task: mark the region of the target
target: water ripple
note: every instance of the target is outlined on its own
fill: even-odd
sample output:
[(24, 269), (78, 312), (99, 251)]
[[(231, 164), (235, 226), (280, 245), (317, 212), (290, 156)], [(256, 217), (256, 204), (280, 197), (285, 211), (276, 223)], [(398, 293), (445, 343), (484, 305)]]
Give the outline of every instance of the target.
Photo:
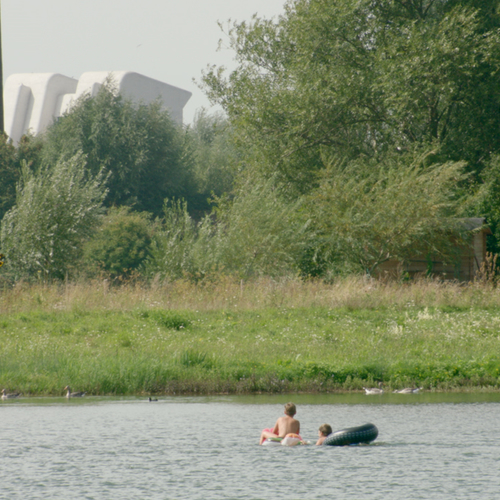
[(105, 402), (89, 400), (75, 404), (1, 404), (0, 463), (3, 478), (0, 500), (31, 499), (162, 499), (360, 499), (447, 499), (500, 498), (499, 457), (500, 437), (497, 431), (500, 406), (498, 402), (471, 404), (448, 403), (399, 405), (391, 404), (298, 404), (298, 416), (302, 423), (302, 435), (311, 440), (315, 439), (319, 425), (327, 421), (335, 429), (368, 422), (376, 423), (381, 434), (374, 445), (353, 447), (258, 447), (260, 428), (271, 426), (282, 411), (282, 404), (235, 404), (229, 400), (203, 403), (171, 399), (152, 404), (137, 400)]

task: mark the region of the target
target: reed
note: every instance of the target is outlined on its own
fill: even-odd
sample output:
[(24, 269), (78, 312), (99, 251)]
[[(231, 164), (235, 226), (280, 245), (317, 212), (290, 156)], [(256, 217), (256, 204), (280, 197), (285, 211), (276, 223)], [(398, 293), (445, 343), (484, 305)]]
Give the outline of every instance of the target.
[(500, 389), (500, 294), (496, 287), (484, 282), (465, 285), (425, 281), (409, 284), (387, 283), (351, 278), (331, 284), (313, 281), (262, 279), (247, 283), (226, 279), (200, 284), (185, 281), (146, 284), (134, 282), (112, 287), (106, 282), (17, 284), (0, 292), (0, 386), (28, 394), (62, 394), (65, 385), (94, 394), (181, 394), (361, 390), (362, 386), (383, 381), (389, 389), (410, 385), (424, 386), (430, 390)]

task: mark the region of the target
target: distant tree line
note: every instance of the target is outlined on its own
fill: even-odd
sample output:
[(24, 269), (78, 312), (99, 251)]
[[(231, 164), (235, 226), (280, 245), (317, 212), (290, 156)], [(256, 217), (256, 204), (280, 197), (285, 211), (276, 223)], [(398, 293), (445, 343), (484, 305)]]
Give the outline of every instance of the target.
[(148, 105), (136, 105), (119, 94), (110, 79), (95, 97), (85, 95), (65, 114), (54, 122), (44, 133), (37, 136), (25, 135), (15, 148), (4, 134), (0, 139), (0, 195), (1, 247), (6, 256), (6, 266), (2, 271), (14, 277), (41, 277), (60, 278), (71, 275), (102, 272), (117, 277), (135, 273), (149, 253), (153, 235), (162, 224), (165, 200), (184, 199), (190, 208), (190, 214), (197, 220), (210, 211), (210, 198), (230, 191), (236, 170), (237, 152), (231, 141), (231, 130), (226, 120), (218, 115), (208, 116), (203, 110), (198, 113), (193, 125), (184, 128), (175, 123), (158, 101)]
[(190, 127), (176, 126), (159, 102), (137, 106), (117, 93), (110, 80), (95, 97), (84, 96), (40, 137), (25, 136), (16, 148), (0, 139), (0, 184), (1, 252), (7, 256), (0, 274), (10, 279), (104, 275), (119, 279), (135, 274), (148, 279), (204, 279), (224, 273), (240, 277), (298, 275), (328, 279), (344, 273), (372, 273), (386, 259), (408, 260), (416, 252), (449, 261), (456, 257), (450, 241), (466, 242), (468, 237), (459, 218), (485, 216), (493, 232), (488, 248), (498, 254), (500, 242), (500, 2), (496, 0), (288, 0), (283, 15), (273, 21), (254, 17), (250, 23), (232, 23), (227, 34), (239, 66), (228, 74), (224, 68), (211, 67), (204, 73), (202, 86), (211, 100), (224, 109), (224, 115), (210, 115), (201, 110)]

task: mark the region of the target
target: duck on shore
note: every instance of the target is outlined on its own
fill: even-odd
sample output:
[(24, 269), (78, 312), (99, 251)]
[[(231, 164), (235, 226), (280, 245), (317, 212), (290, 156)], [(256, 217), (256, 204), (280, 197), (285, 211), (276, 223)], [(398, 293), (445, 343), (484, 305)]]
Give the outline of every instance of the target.
[(85, 396), (86, 392), (71, 392), (71, 390), (70, 386), (67, 386), (63, 389), (67, 391), (66, 398), (77, 397), (81, 397)]
[(9, 399), (13, 399), (18, 397), (22, 394), (20, 393), (12, 393), (8, 394), (6, 393), (6, 389), (2, 389), (2, 394), (1, 399), (4, 400)]
[(379, 382), (378, 386), (380, 387), (376, 388), (369, 388), (363, 387), (363, 388), (365, 391), (366, 395), (376, 395), (383, 394), (384, 392), (384, 390), (382, 388), (382, 382)]

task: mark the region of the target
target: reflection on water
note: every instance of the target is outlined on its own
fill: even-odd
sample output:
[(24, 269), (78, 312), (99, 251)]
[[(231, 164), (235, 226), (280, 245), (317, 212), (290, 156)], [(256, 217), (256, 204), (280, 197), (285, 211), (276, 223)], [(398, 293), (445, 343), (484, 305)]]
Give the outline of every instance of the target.
[[(449, 499), (500, 498), (498, 417), (500, 410), (500, 394), (423, 394), (413, 395), (385, 394), (381, 396), (337, 395), (258, 396), (193, 398), (163, 398), (151, 404), (146, 398), (89, 398), (67, 401), (62, 398), (34, 398), (0, 402), (0, 467), (3, 479), (0, 485), (0, 499), (235, 499), (319, 499), (326, 498), (353, 499)], [(350, 447), (258, 447), (260, 429), (273, 425), (288, 400), (296, 402), (303, 437), (314, 441), (320, 424), (329, 422), (335, 430), (368, 422), (376, 423), (380, 435), (373, 445)]]

